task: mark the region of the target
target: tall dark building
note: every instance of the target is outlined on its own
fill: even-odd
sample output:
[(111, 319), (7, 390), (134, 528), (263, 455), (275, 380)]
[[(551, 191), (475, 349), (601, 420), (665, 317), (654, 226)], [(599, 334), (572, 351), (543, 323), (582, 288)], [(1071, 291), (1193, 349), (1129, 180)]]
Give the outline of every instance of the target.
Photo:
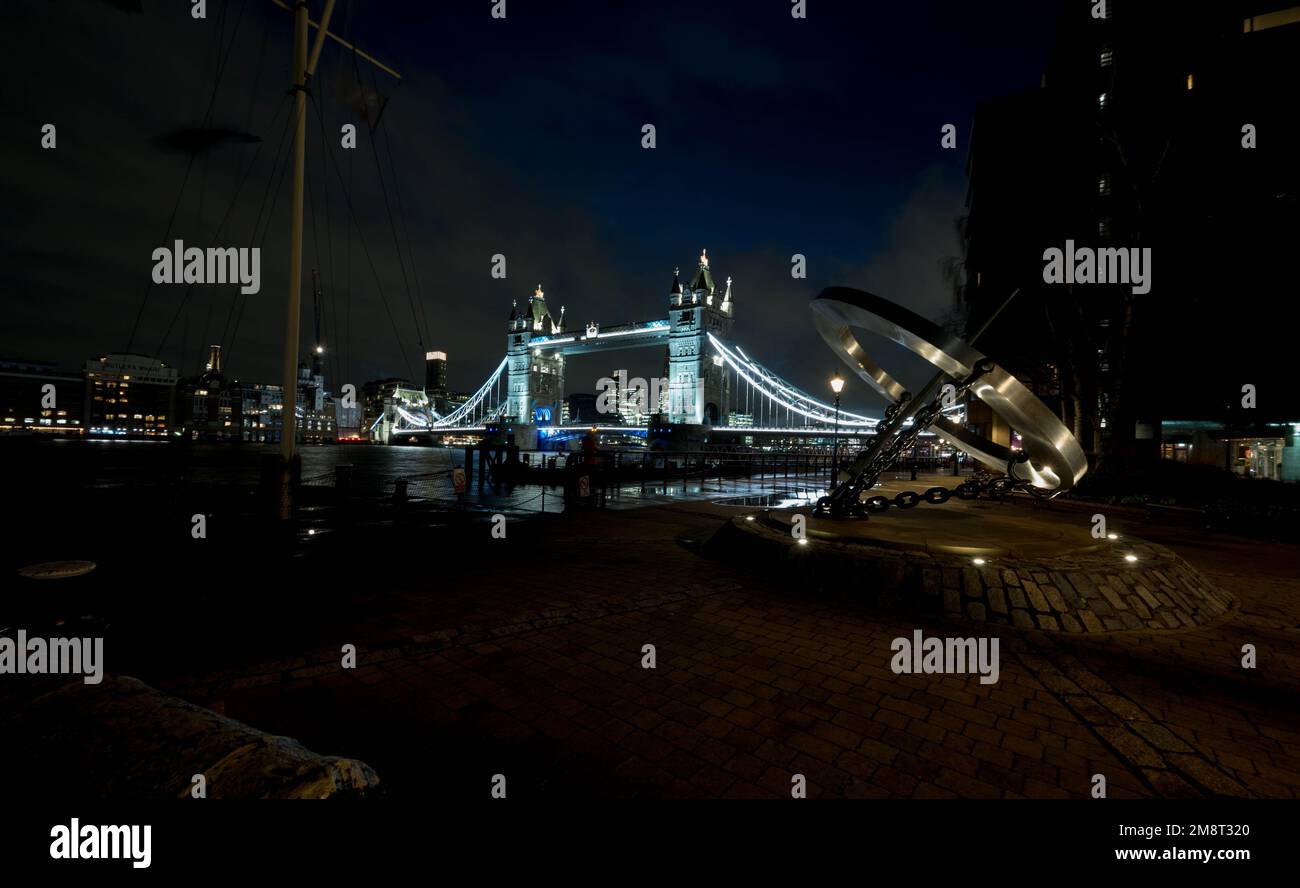
[(442, 351), (427, 351), (425, 358), (426, 362), (425, 389), (432, 399), (445, 394), (447, 390), (447, 353)]
[[(1294, 110), (1300, 88), (1300, 8), (1266, 0), (1179, 5), (1108, 0), (1104, 19), (1095, 15), (1097, 4), (1060, 2), (1057, 41), (1039, 90), (984, 103), (977, 109), (968, 164), (970, 184), (966, 222), (968, 330), (974, 330), (1016, 286), (1022, 292), (978, 345), (1048, 396), (1092, 456), (1129, 470), (1159, 455), (1161, 421), (1203, 417), (1237, 421), (1300, 419), (1300, 405), (1290, 386), (1289, 329), (1279, 322), (1294, 289), (1293, 249), (1299, 235), (1300, 141)], [(1094, 251), (1150, 251), (1146, 289), (1131, 282), (1045, 283), (1046, 250), (1068, 243)], [(1241, 416), (1244, 385), (1257, 388), (1257, 413)]]
[(185, 436), (193, 440), (239, 440), (241, 425), (239, 413), (241, 402), (237, 394), (237, 384), (228, 384), (221, 369), (221, 346), (210, 345), (203, 371), (197, 375), (179, 380), (177, 385), (178, 399), (177, 406), (178, 422)]

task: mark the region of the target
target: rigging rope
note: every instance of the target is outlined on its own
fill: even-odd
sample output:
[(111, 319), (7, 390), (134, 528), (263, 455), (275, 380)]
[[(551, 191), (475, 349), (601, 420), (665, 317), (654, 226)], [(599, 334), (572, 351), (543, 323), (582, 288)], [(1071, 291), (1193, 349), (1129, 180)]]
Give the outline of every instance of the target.
[(392, 236), (413, 322), (421, 354), (425, 351), (425, 337), (422, 331), (420, 318), (416, 310), (416, 301), (412, 292), (400, 241), (378, 152), (376, 135), (380, 121), (376, 121), (375, 126), (370, 129), (369, 142)]
[[(356, 214), (352, 199), (351, 191), (344, 186), (342, 175), (332, 150), (328, 155), (340, 183), (344, 188), (344, 196), (352, 223), (355, 227), (359, 242), (375, 281), (376, 289), (380, 296), (391, 324), (398, 347), (399, 353), (404, 353), (401, 343), (401, 337), (383, 288), (382, 283), (375, 264)], [(413, 374), (409, 354), (405, 355), (408, 372)], [(319, 107), (314, 96), (309, 96), (311, 102)]]
[[(215, 33), (214, 40), (218, 42), (218, 66), (207, 108), (200, 124), (200, 129), (206, 128), (211, 119), (220, 85), (224, 75), (228, 61), (233, 50), (247, 0), (242, 0), (224, 57), (220, 55), (219, 44), (224, 26)], [(197, 154), (197, 150), (192, 150), (189, 155), (181, 185), (167, 223), (162, 242), (166, 243), (170, 238), (181, 205)], [(125, 351), (131, 353), (152, 290), (155, 285), (151, 274), (147, 284), (134, 320)], [(226, 7), (222, 6), (222, 23), (224, 20)], [(154, 359), (155, 365), (160, 360), (155, 353)]]

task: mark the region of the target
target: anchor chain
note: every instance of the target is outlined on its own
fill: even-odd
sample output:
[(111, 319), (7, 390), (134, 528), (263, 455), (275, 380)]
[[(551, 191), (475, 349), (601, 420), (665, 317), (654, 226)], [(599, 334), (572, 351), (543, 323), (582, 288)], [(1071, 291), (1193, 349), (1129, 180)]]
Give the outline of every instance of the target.
[[(841, 483), (827, 496), (821, 497), (816, 503), (815, 512), (842, 518), (850, 514), (861, 517), (871, 512), (884, 512), (890, 508), (909, 509), (923, 502), (939, 505), (954, 497), (965, 500), (974, 500), (985, 494), (998, 499), (1020, 489), (1038, 497), (1045, 496), (1027, 480), (1015, 477), (1015, 464), (1028, 460), (1028, 455), (1023, 453), (1007, 465), (1006, 477), (992, 478), (984, 472), (954, 488), (932, 487), (922, 493), (903, 491), (893, 497), (863, 495), (874, 488), (880, 477), (896, 461), (900, 454), (912, 447), (920, 433), (934, 424), (942, 414), (944, 399), (940, 396), (918, 411), (910, 428), (899, 428), (898, 419), (911, 399), (911, 394), (905, 394), (900, 400), (886, 408), (881, 433), (892, 436), (856, 476)], [(980, 362), (969, 376), (956, 385), (954, 400), (962, 398), (976, 381), (991, 368), (992, 363), (986, 360)]]
[(953, 488), (938, 486), (929, 488), (920, 493), (909, 490), (900, 492), (893, 497), (878, 495), (859, 499), (857, 503), (848, 507), (851, 513), (860, 517), (869, 513), (883, 513), (892, 507), (902, 510), (913, 508), (923, 502), (936, 505), (942, 505), (954, 497), (963, 500), (975, 500), (986, 494), (992, 499), (999, 500), (1016, 491), (1024, 491), (1040, 496), (1029, 481), (1010, 477), (992, 477), (982, 472), (976, 477), (968, 480)]

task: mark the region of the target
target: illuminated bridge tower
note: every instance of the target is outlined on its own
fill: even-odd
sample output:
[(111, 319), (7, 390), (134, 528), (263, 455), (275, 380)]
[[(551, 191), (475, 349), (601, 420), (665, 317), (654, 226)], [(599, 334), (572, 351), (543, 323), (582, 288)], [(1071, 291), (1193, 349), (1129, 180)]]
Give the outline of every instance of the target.
[(668, 351), (669, 419), (674, 423), (693, 425), (703, 424), (714, 425), (726, 424), (730, 410), (729, 376), (720, 356), (714, 356), (706, 335), (710, 333), (723, 340), (730, 340), (734, 308), (731, 291), (731, 278), (727, 279), (724, 291), (719, 294), (713, 280), (706, 251), (702, 251), (697, 271), (690, 285), (684, 289), (676, 271), (669, 297), (669, 334)]
[(518, 423), (546, 425), (559, 424), (564, 393), (564, 357), (559, 351), (534, 349), (529, 346), (532, 338), (557, 334), (563, 331), (564, 308), (558, 319), (553, 318), (546, 304), (542, 287), (538, 285), (525, 310), (519, 313), (516, 302), (512, 307), (508, 330), (508, 400), (504, 416)]

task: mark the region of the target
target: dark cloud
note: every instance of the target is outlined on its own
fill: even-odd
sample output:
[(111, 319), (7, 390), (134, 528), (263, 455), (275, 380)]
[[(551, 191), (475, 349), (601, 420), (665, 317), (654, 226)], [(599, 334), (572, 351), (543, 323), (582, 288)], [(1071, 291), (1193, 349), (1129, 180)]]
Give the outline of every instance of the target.
[(219, 146), (231, 144), (250, 144), (262, 141), (260, 136), (228, 128), (216, 127), (179, 127), (159, 136), (154, 141), (157, 146), (167, 151), (185, 154), (203, 155)]
[[(736, 340), (798, 384), (820, 392), (835, 363), (813, 330), (807, 303), (823, 286), (846, 283), (875, 289), (932, 316), (943, 312), (945, 288), (937, 263), (956, 250), (951, 225), (961, 211), (962, 155), (937, 149), (940, 123), (968, 121), (975, 99), (1037, 82), (1040, 62), (1015, 28), (1048, 29), (1033, 6), (977, 15), (963, 5), (866, 17), (856, 5), (826, 6), (802, 31), (747, 4), (630, 4), (626, 7), (512, 4), (507, 28), (460, 5), (340, 4), (333, 27), (403, 73), (400, 83), (328, 44), (312, 89), (325, 125), (310, 106), (302, 345), (312, 336), (311, 268), (321, 269), (328, 370), (334, 383), (419, 371), (421, 346), (448, 350), (452, 385), (472, 390), (501, 357), (511, 298), (524, 301), (538, 282), (574, 323), (661, 318), (674, 265), (690, 275), (701, 246), (709, 248), (719, 280), (733, 275), (738, 307)], [(193, 372), (211, 341), (227, 346), (229, 369), (248, 378), (278, 379), (287, 277), (289, 188), (285, 170), (290, 15), (269, 3), (209, 2), (209, 19), (194, 22), (186, 4), (151, 2), (129, 28), (111, 3), (41, 4), (23, 1), (11, 13), (23, 27), (5, 35), (0, 92), (11, 128), (0, 146), (0, 286), (16, 309), (0, 331), (0, 351), (74, 364), (127, 343)], [(232, 287), (149, 286), (152, 249), (178, 238), (190, 245), (262, 246), (262, 292), (242, 298)], [(589, 389), (611, 360), (654, 373), (662, 359), (647, 352), (574, 364), (571, 390)], [(935, 24), (919, 57), (887, 38), (915, 16)], [(987, 46), (969, 40), (970, 22), (996, 15)], [(58, 150), (40, 151), (38, 131), (46, 121), (58, 125)], [(337, 146), (341, 125), (356, 123), (361, 138), (355, 152)], [(790, 278), (790, 255), (808, 256), (809, 279)], [(641, 150), (640, 127), (654, 122), (660, 147)], [(509, 260), (506, 281), (488, 275), (496, 252)], [(219, 90), (211, 87), (233, 34)], [(353, 194), (351, 226), (340, 178)], [(367, 132), (383, 109), (373, 145)]]

